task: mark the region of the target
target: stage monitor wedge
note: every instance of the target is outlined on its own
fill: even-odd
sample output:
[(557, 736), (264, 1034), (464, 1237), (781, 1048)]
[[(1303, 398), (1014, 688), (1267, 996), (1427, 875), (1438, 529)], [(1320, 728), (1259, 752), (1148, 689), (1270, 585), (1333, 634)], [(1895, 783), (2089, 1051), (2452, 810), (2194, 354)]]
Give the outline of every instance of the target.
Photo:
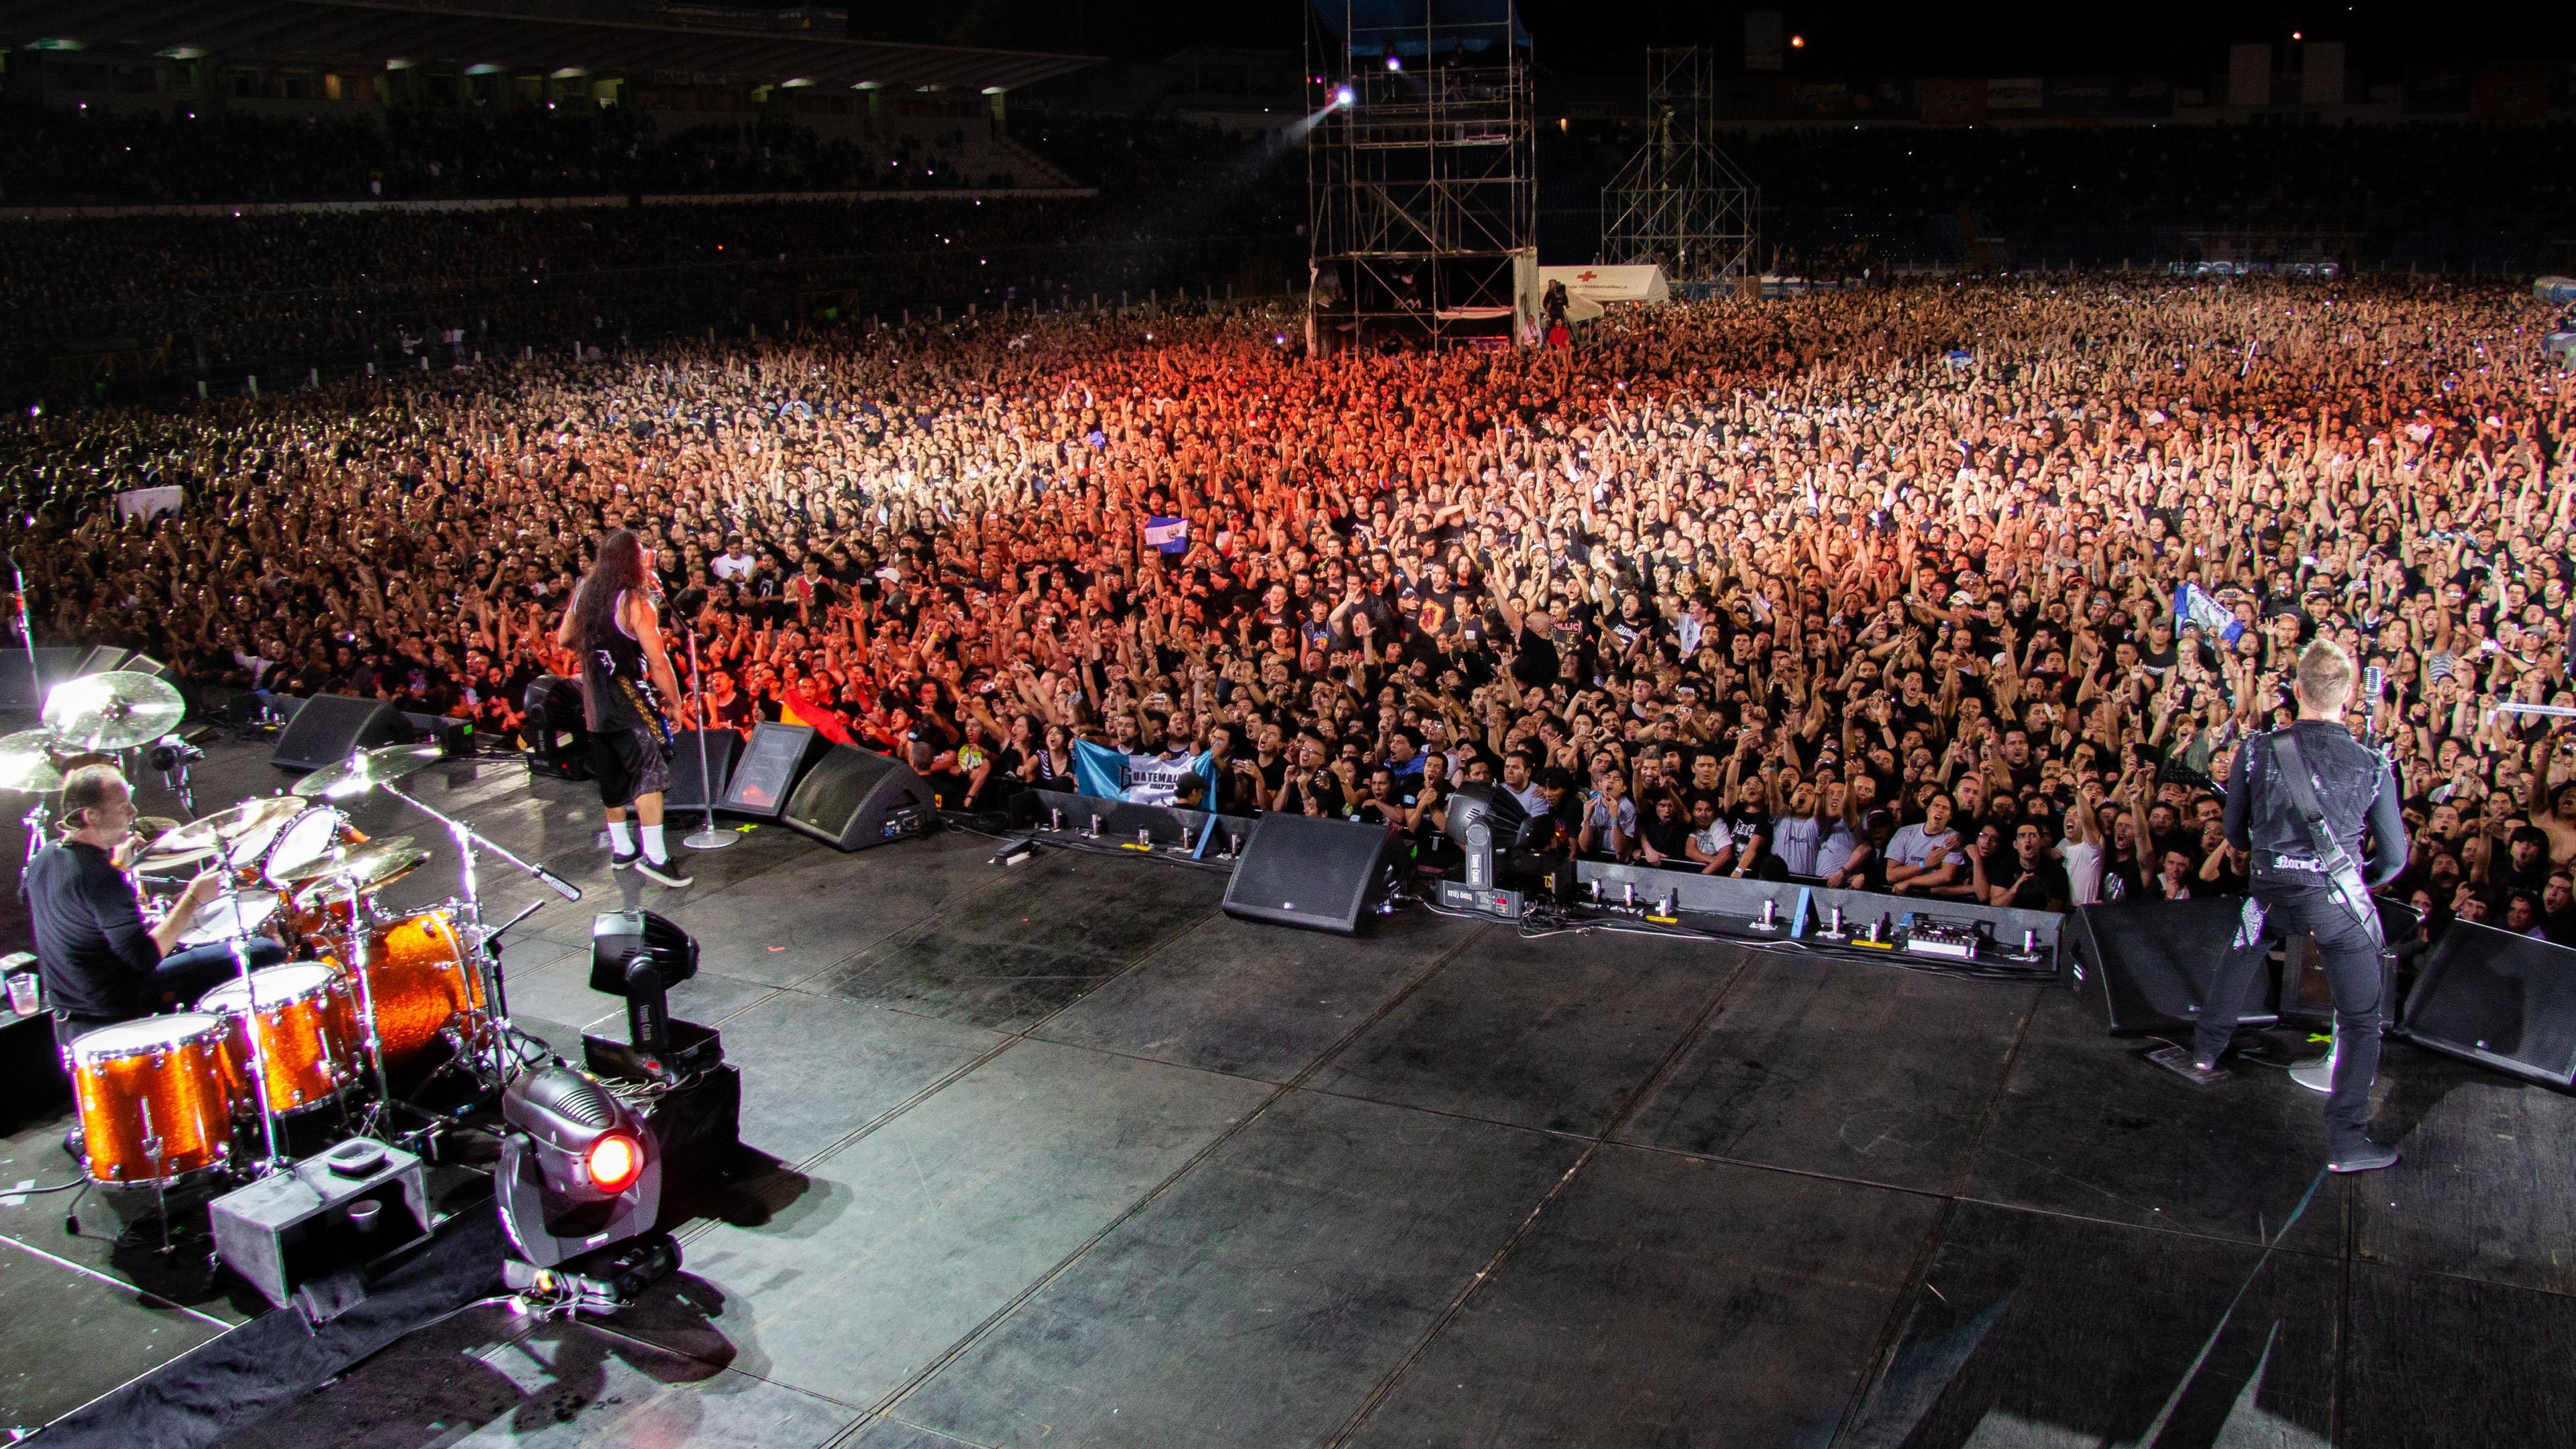
[(786, 826), (847, 852), (923, 833), (935, 817), (936, 807), (930, 785), (908, 765), (892, 757), (849, 745), (834, 744), (807, 770), (792, 793), (782, 817)]
[(38, 646), (32, 669), (25, 646), (13, 642), (5, 651), (0, 651), (0, 710), (40, 711), (46, 691), (78, 674), (77, 667), (86, 651), (72, 647)]
[(414, 737), (410, 724), (391, 702), (325, 694), (306, 700), (278, 736), (270, 763), (282, 769), (305, 773), (340, 761), (359, 750), (410, 742)]
[(2479, 924), (2454, 919), (2428, 952), (2407, 1002), (2399, 1034), (2417, 1045), (2563, 1090), (2576, 1089), (2576, 950)]
[[(2115, 1035), (2187, 1030), (2196, 1024), (2221, 960), (2242, 920), (2244, 898), (2127, 901), (2081, 907), (2075, 914), (2071, 971), (2079, 994)], [(2265, 969), (2248, 995), (2254, 1006), (2240, 1018), (2240, 1026), (2270, 1025), (2278, 1020), (2278, 976)]]
[(717, 809), (729, 814), (772, 820), (779, 819), (804, 772), (828, 743), (811, 727), (773, 722), (758, 723), (729, 776), (724, 794), (718, 800)]
[[(665, 792), (664, 811), (704, 811), (730, 777), (745, 740), (742, 735), (733, 729), (685, 730), (676, 734), (669, 762), (669, 782)], [(701, 746), (705, 769), (701, 772)]]
[(1242, 918), (1349, 934), (1356, 933), (1361, 916), (1385, 892), (1386, 860), (1392, 840), (1384, 826), (1273, 811), (1258, 818), (1230, 880), (1222, 905), (1227, 914)]

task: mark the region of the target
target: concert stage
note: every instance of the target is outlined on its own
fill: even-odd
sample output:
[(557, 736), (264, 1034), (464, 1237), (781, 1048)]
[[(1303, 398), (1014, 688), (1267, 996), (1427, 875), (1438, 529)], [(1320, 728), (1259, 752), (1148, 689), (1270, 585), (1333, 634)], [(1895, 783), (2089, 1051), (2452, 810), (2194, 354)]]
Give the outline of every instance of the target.
[[(2576, 1443), (2575, 1100), (2400, 1045), (2386, 1054), (2376, 1127), (2406, 1153), (2394, 1171), (2325, 1178), (2320, 1103), (2262, 1064), (2201, 1091), (2141, 1061), (2152, 1041), (2110, 1039), (2070, 992), (1626, 935), (1541, 937), (1412, 910), (1368, 921), (1357, 940), (1234, 921), (1219, 912), (1223, 876), (1145, 860), (1051, 853), (1002, 869), (987, 838), (951, 831), (846, 857), (774, 825), (690, 862), (697, 884), (672, 892), (606, 869), (593, 793), (496, 761), (434, 768), (407, 788), (589, 888), (581, 905), (551, 902), (507, 942), (508, 999), (521, 1025), (563, 1047), (621, 1004), (586, 987), (592, 913), (637, 903), (670, 916), (703, 943), (702, 973), (673, 992), (674, 1013), (718, 1027), (744, 1078), (743, 1139), (767, 1164), (682, 1232), (686, 1266), (635, 1311), (566, 1327), (481, 1308), (399, 1341), (321, 1391), (288, 1403), (231, 1402), (227, 1445), (1000, 1446), (1613, 1445), (2536, 1445)], [(0, 1200), (0, 1424), (42, 1425), (242, 1324), (258, 1297), (63, 1228), (64, 1195)], [(70, 1179), (53, 1110), (0, 1143), (0, 1187)], [(262, 748), (222, 744), (198, 770), (202, 810), (280, 786)], [(401, 906), (456, 893), (445, 848), (388, 893)], [(445, 838), (381, 796), (358, 811), (360, 827)], [(543, 892), (485, 866), (496, 921)], [(97, 1407), (47, 1441), (110, 1443)]]

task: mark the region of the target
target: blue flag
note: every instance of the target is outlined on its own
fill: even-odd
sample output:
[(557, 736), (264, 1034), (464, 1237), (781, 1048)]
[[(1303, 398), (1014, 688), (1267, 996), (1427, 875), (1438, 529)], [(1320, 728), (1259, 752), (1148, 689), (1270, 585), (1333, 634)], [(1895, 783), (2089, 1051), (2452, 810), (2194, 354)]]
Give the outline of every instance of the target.
[(1168, 760), (1153, 754), (1132, 754), (1077, 738), (1073, 741), (1074, 775), (1077, 791), (1081, 795), (1170, 806), (1182, 775), (1197, 774), (1205, 784), (1202, 808), (1214, 798), (1216, 779), (1212, 758), (1205, 752)]
[(2195, 623), (2206, 637), (2214, 637), (2232, 645), (2244, 630), (2244, 625), (2235, 618), (2233, 613), (2196, 584), (2186, 583), (2176, 589), (2173, 606), (2178, 628), (2183, 623)]

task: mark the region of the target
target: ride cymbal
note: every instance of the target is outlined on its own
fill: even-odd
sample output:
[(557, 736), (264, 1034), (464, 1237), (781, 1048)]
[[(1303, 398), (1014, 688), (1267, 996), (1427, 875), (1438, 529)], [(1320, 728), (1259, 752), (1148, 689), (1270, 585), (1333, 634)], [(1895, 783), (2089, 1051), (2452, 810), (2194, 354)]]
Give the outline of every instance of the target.
[(310, 773), (290, 787), (295, 795), (307, 798), (342, 799), (371, 790), (378, 785), (403, 778), (445, 758), (443, 748), (435, 743), (385, 746), (355, 753), (343, 760)]

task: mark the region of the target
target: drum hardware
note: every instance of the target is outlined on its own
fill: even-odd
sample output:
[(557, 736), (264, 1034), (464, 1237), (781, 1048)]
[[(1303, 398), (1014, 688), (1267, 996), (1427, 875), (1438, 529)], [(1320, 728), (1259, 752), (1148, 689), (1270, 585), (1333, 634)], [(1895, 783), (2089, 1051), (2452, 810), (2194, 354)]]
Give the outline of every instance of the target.
[[(475, 831), (469, 824), (437, 811), (387, 782), (380, 784), (386, 793), (446, 826), (458, 852), (468, 967), (482, 974), (481, 991), (489, 1014), (498, 1023), (508, 1022), (505, 986), (498, 954), (488, 948), (493, 935), (485, 930), (481, 916), (477, 846), (540, 882), (568, 901), (580, 901), (583, 890), (542, 867), (524, 860)], [(505, 1031), (491, 1032), (493, 1078), (506, 1083), (512, 1076)]]
[(23, 820), (28, 830), (27, 861), (31, 861), (47, 840), (51, 796), (61, 789), (65, 775), (55, 758), (66, 751), (59, 737), (50, 728), (38, 727), (0, 737), (0, 790), (18, 791), (34, 796), (34, 804)]
[(193, 786), (190, 769), (192, 763), (203, 758), (203, 752), (192, 739), (176, 733), (167, 735), (152, 743), (145, 757), (152, 768), (160, 773), (164, 787), (176, 797), (185, 815), (194, 816)]

